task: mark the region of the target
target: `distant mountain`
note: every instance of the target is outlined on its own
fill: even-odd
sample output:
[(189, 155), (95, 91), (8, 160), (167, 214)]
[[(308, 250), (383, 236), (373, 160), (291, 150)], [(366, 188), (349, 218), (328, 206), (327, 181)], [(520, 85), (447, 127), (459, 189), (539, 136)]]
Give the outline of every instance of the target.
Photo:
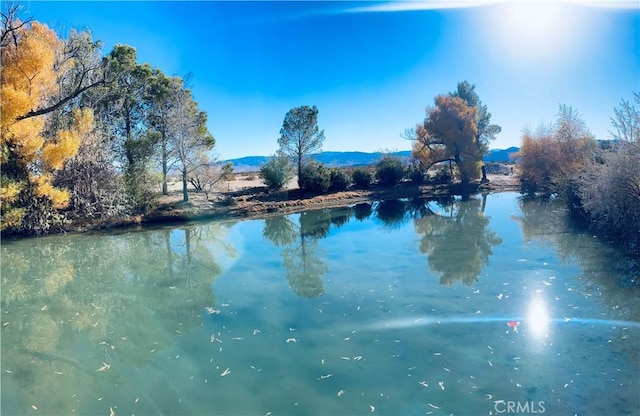
[[(318, 154), (311, 155), (315, 160), (329, 167), (352, 167), (365, 166), (373, 164), (380, 160), (385, 153), (379, 152), (370, 153), (364, 152), (344, 152), (326, 151)], [(246, 157), (226, 160), (225, 162), (232, 162), (234, 167), (234, 172), (249, 172), (259, 170), (260, 166), (269, 159), (265, 156), (248, 156)], [(411, 151), (399, 151), (388, 153), (391, 155), (407, 159), (411, 158)]]
[[(346, 152), (327, 151), (312, 155), (315, 160), (330, 167), (354, 167), (373, 165), (387, 153), (378, 152)], [(226, 160), (225, 162), (232, 162), (234, 167), (234, 172), (249, 172), (258, 171), (260, 167), (268, 160), (268, 156), (248, 156), (240, 158)], [(508, 162), (510, 154), (520, 150), (516, 147), (511, 147), (505, 150), (499, 149), (490, 150), (488, 155), (484, 159), (485, 162)], [(388, 154), (405, 159), (411, 159), (411, 151), (407, 150), (388, 153)]]
[(513, 161), (510, 159), (510, 155), (519, 151), (519, 147), (511, 147), (507, 149), (495, 149), (489, 150), (489, 153), (483, 158), (484, 162), (508, 162)]

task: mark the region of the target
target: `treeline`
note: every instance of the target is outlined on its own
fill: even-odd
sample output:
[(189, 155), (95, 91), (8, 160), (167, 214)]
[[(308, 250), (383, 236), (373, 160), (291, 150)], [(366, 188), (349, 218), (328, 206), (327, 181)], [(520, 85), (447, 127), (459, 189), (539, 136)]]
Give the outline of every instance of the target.
[(640, 255), (640, 93), (634, 93), (632, 103), (623, 99), (614, 110), (614, 116), (611, 120), (614, 130), (612, 134), (614, 140), (598, 143), (579, 114), (573, 107), (561, 105), (555, 123), (540, 126), (534, 130), (526, 128), (523, 133), (521, 150), (515, 155), (520, 166), (521, 189), (523, 193), (554, 195), (562, 198), (575, 218), (588, 225), (591, 230), (609, 239), (620, 243), (633, 254)]
[(71, 222), (103, 221), (118, 216), (144, 213), (153, 208), (158, 196), (153, 186), (167, 194), (167, 173), (177, 171), (182, 179), (184, 201), (188, 200), (187, 181), (193, 181), (196, 186), (204, 187), (218, 180), (224, 171), (207, 157), (216, 142), (207, 129), (207, 114), (200, 110), (189, 88), (188, 79), (166, 75), (158, 68), (138, 63), (135, 48), (118, 44), (105, 56), (100, 42), (93, 39), (90, 31), (73, 31), (64, 39), (44, 24), (31, 19), (19, 20), (20, 5), (3, 3), (0, 47), (2, 67), (0, 82), (1, 113), (0, 164), (1, 226), (3, 233), (40, 234), (64, 229)]
[[(375, 177), (379, 184), (392, 186), (407, 178), (418, 184), (428, 179), (428, 171), (437, 164), (448, 163), (449, 169), (441, 169), (432, 180), (438, 183), (447, 182), (456, 176), (460, 181), (464, 190), (475, 179), (486, 181), (486, 173), (483, 168), (483, 158), (488, 152), (490, 143), (501, 130), (500, 126), (491, 123), (491, 114), (476, 93), (474, 84), (464, 81), (458, 83), (455, 91), (435, 97), (433, 106), (427, 107), (424, 121), (405, 133), (405, 137), (413, 142), (412, 156), (415, 161), (407, 166), (398, 158), (386, 156), (376, 166)], [(350, 178), (337, 169), (330, 169), (312, 160), (311, 155), (321, 150), (325, 133), (317, 125), (318, 107), (301, 106), (292, 109), (285, 116), (278, 141), (279, 151), (262, 166), (261, 175), (270, 189), (277, 190), (285, 186), (297, 172), (298, 188), (322, 193), (344, 190), (353, 182), (360, 187), (367, 187), (373, 180), (371, 173), (361, 169), (356, 170)]]

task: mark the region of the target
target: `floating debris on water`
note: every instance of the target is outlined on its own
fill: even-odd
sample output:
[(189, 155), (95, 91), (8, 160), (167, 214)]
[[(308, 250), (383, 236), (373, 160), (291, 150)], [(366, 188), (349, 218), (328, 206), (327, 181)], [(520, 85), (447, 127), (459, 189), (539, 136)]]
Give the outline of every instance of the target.
[(226, 376), (226, 375), (230, 374), (230, 369), (228, 368), (224, 370), (221, 374), (222, 377)]
[(95, 370), (99, 372), (105, 371), (110, 369), (111, 365), (103, 362), (103, 364), (99, 369)]
[(513, 329), (514, 332), (518, 332), (518, 327), (520, 323), (517, 321), (508, 321), (506, 325)]

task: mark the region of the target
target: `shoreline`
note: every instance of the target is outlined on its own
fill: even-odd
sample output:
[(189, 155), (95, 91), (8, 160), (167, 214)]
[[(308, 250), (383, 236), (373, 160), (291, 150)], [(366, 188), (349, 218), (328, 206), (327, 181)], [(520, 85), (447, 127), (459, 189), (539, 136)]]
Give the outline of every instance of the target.
[[(207, 200), (203, 193), (193, 191), (189, 193), (190, 202), (182, 202), (182, 190), (174, 190), (168, 195), (161, 195), (159, 206), (146, 215), (132, 216), (82, 224), (72, 224), (62, 233), (49, 233), (40, 236), (71, 233), (76, 234), (113, 231), (134, 230), (154, 225), (177, 224), (210, 220), (236, 220), (261, 219), (313, 210), (341, 207), (374, 201), (405, 198), (436, 198), (454, 195), (519, 191), (519, 182), (517, 176), (489, 175), (489, 183), (481, 184), (476, 181), (463, 190), (459, 184), (437, 185), (418, 185), (406, 182), (392, 187), (385, 187), (374, 185), (366, 189), (350, 189), (345, 191), (326, 194), (317, 194), (307, 193), (297, 189), (288, 189), (269, 194), (264, 186), (249, 186), (217, 193), (212, 200)], [(2, 240), (29, 238), (38, 236), (9, 235)]]

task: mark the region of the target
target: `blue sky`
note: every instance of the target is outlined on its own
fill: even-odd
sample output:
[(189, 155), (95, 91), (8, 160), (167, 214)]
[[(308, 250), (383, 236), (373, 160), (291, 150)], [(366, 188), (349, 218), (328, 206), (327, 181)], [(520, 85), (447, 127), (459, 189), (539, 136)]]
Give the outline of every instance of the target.
[(324, 150), (347, 151), (409, 150), (410, 142), (401, 138), (402, 133), (424, 119), (425, 106), (432, 105), (436, 95), (453, 91), (462, 79), (476, 84), (476, 91), (503, 130), (491, 147), (502, 148), (519, 145), (522, 127), (553, 121), (560, 103), (575, 106), (597, 138), (608, 138), (613, 107), (640, 89), (640, 6), (635, 2), (557, 2), (433, 1), (417, 2), (337, 2), (331, 1), (225, 2), (209, 1), (187, 2), (152, 1), (140, 2), (24, 2), (33, 18), (48, 24), (65, 37), (71, 28), (91, 30), (94, 38), (103, 41), (105, 55), (118, 42), (136, 47), (139, 61), (160, 68), (167, 76), (191, 73), (194, 96), (209, 117), (209, 129), (217, 139), (216, 153), (224, 159), (253, 155), (269, 155), (277, 151), (277, 140), (285, 113), (298, 105), (316, 105), (319, 110), (319, 127), (325, 130)]

